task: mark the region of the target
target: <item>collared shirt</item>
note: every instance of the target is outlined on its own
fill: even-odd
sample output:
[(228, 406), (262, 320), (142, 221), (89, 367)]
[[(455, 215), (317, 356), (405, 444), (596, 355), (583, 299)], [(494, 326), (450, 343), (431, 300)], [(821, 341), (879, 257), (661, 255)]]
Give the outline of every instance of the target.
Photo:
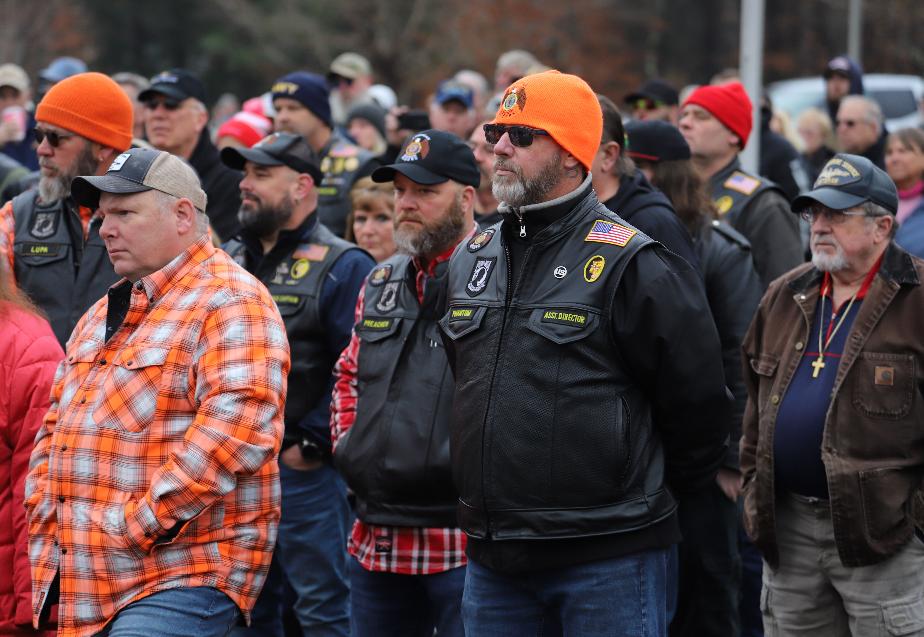
[[(833, 293), (830, 273), (825, 272), (820, 290), (819, 300), (802, 358), (780, 404), (773, 440), (775, 480), (779, 491), (826, 499), (828, 495), (827, 477), (821, 453), (825, 422), (832, 399), (839, 363), (853, 323), (881, 263), (881, 256), (865, 278), (853, 302), (844, 302), (840, 308), (833, 308)], [(819, 352), (819, 333), (822, 339), (823, 351)]]
[[(59, 635), (94, 635), (126, 605), (160, 590), (184, 586), (214, 586), (226, 593), (248, 616), (262, 586), (274, 546), (280, 503), (277, 456), (281, 442), (289, 355), (283, 322), (266, 288), (203, 237), (164, 267), (133, 284), (123, 278), (79, 320), (53, 384), (51, 406), (37, 437), (26, 485), (33, 584), (33, 618), (36, 622), (56, 573), (60, 578)], [(125, 318), (109, 317), (110, 298), (129, 296)]]
[[(366, 570), (411, 575), (424, 575), (440, 573), (465, 565), (466, 535), (458, 528), (391, 527), (367, 524), (357, 518), (348, 541), (348, 550)], [(354, 423), (358, 398), (357, 381), (360, 339), (354, 330), (349, 343), (335, 366), (336, 379), (331, 406), (331, 433), (334, 446)], [(415, 257), (415, 285), (418, 301), (422, 303), (425, 286), (432, 276), (437, 265), (448, 260), (454, 251), (455, 246), (428, 262), (426, 269)], [(365, 285), (359, 294), (354, 320), (359, 323), (364, 311)], [(474, 228), (464, 239), (469, 239), (478, 228)]]

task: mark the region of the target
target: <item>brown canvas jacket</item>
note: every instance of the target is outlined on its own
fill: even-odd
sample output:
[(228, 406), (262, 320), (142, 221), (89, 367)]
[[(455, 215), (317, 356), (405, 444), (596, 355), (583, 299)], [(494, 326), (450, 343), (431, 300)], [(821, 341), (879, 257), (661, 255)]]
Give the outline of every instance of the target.
[[(878, 272), (853, 323), (836, 376), (832, 399), (825, 422), (821, 453), (827, 476), (832, 519), (839, 555), (844, 566), (855, 567), (878, 563), (895, 553), (911, 539), (914, 528), (924, 529), (924, 496), (921, 491), (924, 468), (924, 289), (920, 284), (924, 274), (924, 263), (892, 243), (887, 249)], [(742, 346), (745, 381), (748, 393), (740, 452), (744, 485), (744, 528), (772, 566), (779, 562), (776, 543), (773, 438), (777, 411), (806, 347), (811, 347), (810, 330), (823, 275), (810, 264), (801, 265), (773, 282), (762, 300)]]

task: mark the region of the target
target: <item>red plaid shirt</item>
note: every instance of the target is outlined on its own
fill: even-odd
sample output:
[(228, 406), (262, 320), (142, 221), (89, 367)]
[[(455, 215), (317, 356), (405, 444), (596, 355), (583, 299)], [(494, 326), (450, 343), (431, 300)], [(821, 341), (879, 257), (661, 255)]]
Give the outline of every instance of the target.
[(130, 292), (127, 313), (120, 327), (106, 340), (108, 297), (96, 302), (77, 324), (52, 387), (51, 407), (38, 434), (26, 483), (33, 587), (33, 620), (36, 624), (55, 574), (60, 575), (59, 635), (83, 636), (98, 633), (125, 605), (158, 591), (176, 587), (213, 586), (225, 592), (248, 617), (269, 567), (281, 507), (277, 457), (281, 443), (289, 355), (284, 323), (264, 286), (203, 237), (165, 267), (132, 285), (123, 279), (111, 289)]
[[(459, 528), (388, 527), (368, 524), (356, 519), (348, 543), (348, 550), (366, 570), (411, 575), (424, 575), (440, 573), (465, 565), (466, 536)], [(333, 393), (331, 427), (334, 450), (339, 439), (354, 424), (357, 399), (357, 368), (360, 340), (354, 329), (350, 342), (341, 355), (335, 367), (336, 380)], [(416, 285), (418, 300), (422, 303), (424, 285), (427, 278), (432, 277), (436, 265), (449, 259), (454, 250), (450, 250), (431, 261), (425, 272), (415, 258), (417, 270)], [(355, 320), (359, 323), (364, 310), (365, 285), (358, 296)]]

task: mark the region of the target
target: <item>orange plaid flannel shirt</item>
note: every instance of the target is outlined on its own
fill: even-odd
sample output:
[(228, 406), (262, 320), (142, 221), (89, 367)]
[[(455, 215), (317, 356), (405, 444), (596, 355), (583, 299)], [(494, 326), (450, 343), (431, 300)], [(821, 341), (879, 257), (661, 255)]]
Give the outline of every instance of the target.
[(131, 286), (129, 310), (120, 328), (105, 342), (108, 298), (98, 301), (77, 324), (54, 382), (50, 409), (37, 436), (26, 485), (33, 584), (33, 620), (36, 624), (56, 573), (60, 575), (59, 635), (91, 635), (102, 629), (124, 606), (156, 591), (185, 586), (213, 586), (225, 592), (248, 616), (265, 579), (275, 542), (280, 505), (277, 457), (281, 443), (289, 354), (284, 324), (268, 292), (260, 283), (204, 237), (166, 266)]

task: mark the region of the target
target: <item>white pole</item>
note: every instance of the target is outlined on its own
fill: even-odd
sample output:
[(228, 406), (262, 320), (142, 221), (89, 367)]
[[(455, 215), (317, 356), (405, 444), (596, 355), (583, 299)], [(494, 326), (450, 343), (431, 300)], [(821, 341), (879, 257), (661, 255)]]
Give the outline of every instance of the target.
[(848, 55), (859, 64), (862, 66), (862, 39), (861, 35), (862, 21), (862, 0), (850, 0), (848, 12)]
[(760, 150), (760, 99), (762, 91), (762, 74), (765, 0), (742, 0), (740, 32), (740, 74), (742, 83), (753, 103), (753, 128), (745, 149), (740, 155), (742, 166), (746, 171), (758, 173)]

